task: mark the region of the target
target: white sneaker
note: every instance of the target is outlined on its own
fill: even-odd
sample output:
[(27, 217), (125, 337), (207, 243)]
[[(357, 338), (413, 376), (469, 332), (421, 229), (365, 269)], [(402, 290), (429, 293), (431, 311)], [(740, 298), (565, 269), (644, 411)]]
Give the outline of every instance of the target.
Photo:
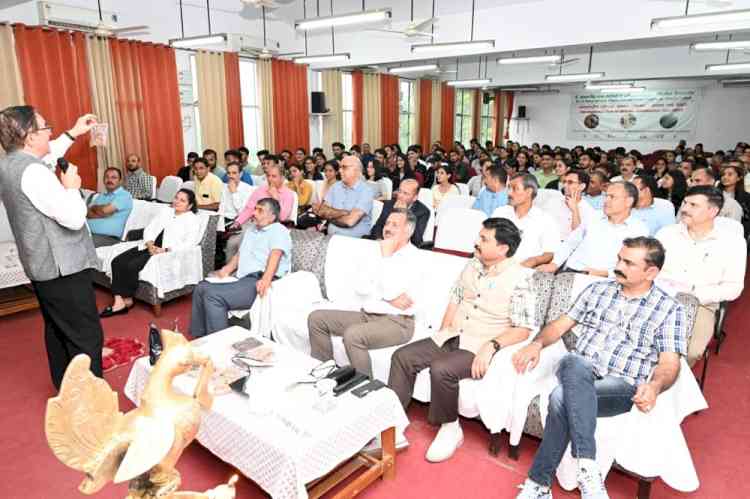
[(462, 445), (463, 441), (463, 433), (458, 420), (450, 423), (446, 423), (441, 426), (435, 438), (431, 444), (425, 456), (427, 461), (434, 463), (442, 462), (450, 458), (455, 453), (456, 449)]
[(609, 499), (603, 480), (595, 461), (594, 460), (579, 460), (579, 467), (577, 475), (577, 483), (582, 499)]
[(527, 478), (523, 484), (518, 487), (522, 489), (515, 499), (552, 499), (551, 489), (547, 487), (538, 484), (532, 480)]

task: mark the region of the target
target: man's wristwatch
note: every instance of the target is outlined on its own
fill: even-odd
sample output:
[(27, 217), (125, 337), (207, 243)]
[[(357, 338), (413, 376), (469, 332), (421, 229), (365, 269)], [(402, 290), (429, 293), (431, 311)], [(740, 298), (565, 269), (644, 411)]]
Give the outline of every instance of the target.
[(502, 348), (502, 345), (497, 341), (494, 339), (493, 340), (492, 338), (491, 343), (493, 346), (496, 354), (499, 350), (503, 349)]

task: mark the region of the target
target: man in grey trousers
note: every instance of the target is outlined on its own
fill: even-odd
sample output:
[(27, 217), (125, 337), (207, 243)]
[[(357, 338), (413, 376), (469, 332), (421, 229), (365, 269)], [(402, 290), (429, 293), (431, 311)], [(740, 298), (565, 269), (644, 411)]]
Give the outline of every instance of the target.
[(226, 265), (215, 273), (215, 277), (226, 279), (236, 272), (235, 279), (230, 282), (212, 283), (205, 281), (200, 282), (193, 292), (192, 303), (191, 334), (196, 338), (210, 334), (228, 327), (228, 311), (247, 309), (251, 308), (257, 295), (263, 297), (271, 286), (272, 280), (283, 276), (290, 271), (292, 245), (289, 230), (279, 223), (280, 207), (278, 201), (272, 198), (264, 198), (257, 202), (254, 213), (256, 223), (245, 230), (239, 253), (233, 256)]

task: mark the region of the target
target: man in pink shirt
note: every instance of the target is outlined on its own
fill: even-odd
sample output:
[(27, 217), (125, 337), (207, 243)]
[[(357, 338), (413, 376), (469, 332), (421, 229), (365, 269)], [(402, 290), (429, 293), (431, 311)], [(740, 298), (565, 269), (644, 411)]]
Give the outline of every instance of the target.
[[(245, 228), (245, 225), (254, 221), (252, 220), (257, 202), (265, 198), (272, 198), (278, 201), (281, 207), (280, 216), (280, 221), (288, 221), (291, 217), (294, 200), (294, 193), (284, 185), (284, 178), (282, 175), (281, 168), (277, 161), (270, 161), (267, 163), (266, 174), (267, 183), (256, 188), (248, 200), (243, 210), (239, 213), (234, 222), (230, 227), (232, 229)], [(236, 254), (240, 246), (244, 232), (234, 234), (227, 240), (226, 256), (227, 260)], [(268, 160), (269, 156), (264, 159)]]

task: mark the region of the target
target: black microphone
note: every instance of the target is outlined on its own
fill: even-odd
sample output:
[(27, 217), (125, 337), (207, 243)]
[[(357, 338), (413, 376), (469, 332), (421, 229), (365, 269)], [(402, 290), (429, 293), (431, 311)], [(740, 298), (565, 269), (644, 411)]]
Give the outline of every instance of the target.
[(69, 166), (69, 163), (65, 158), (61, 157), (57, 159), (57, 165), (60, 169), (63, 174), (66, 173), (67, 170)]

